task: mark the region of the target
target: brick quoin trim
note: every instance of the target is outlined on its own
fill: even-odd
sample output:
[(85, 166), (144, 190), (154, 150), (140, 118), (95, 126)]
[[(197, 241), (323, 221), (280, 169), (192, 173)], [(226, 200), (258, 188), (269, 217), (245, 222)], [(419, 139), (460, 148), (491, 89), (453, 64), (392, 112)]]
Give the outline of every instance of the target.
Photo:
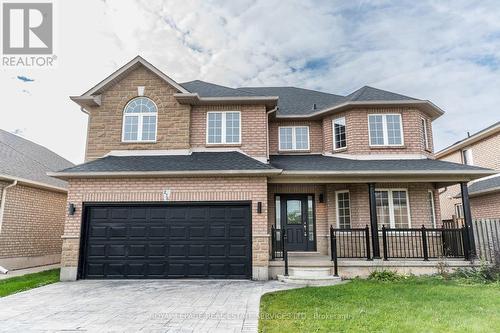
[[(110, 179), (74, 179), (69, 181), (69, 188), (68, 203), (74, 203), (77, 207), (75, 215), (66, 217), (64, 232), (64, 240), (61, 263), (63, 267), (78, 267), (79, 241), (82, 215), (82, 202), (154, 202), (163, 201), (162, 196), (163, 190), (169, 188), (172, 192), (170, 201), (252, 201), (252, 266), (257, 267), (267, 267), (269, 259), (269, 237), (267, 227), (267, 181), (265, 177), (218, 177), (208, 178), (152, 178), (136, 179), (132, 178)], [(257, 202), (262, 202), (262, 214), (257, 213)]]

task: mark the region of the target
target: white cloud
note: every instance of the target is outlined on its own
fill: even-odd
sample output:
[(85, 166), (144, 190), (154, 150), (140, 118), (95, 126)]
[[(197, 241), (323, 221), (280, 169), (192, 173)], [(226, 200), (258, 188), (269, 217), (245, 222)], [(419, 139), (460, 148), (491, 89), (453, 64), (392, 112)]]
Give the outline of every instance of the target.
[[(1, 69), (2, 95), (9, 97), (0, 112), (0, 127), (9, 130), (23, 129), (23, 135), (42, 144), (75, 162), (83, 161), (87, 119), (67, 96), (82, 93), (136, 55), (140, 54), (178, 81), (201, 79), (231, 86), (252, 85), (292, 85), (345, 94), (364, 85), (369, 85), (432, 101), (448, 113), (434, 123), (436, 144), (441, 148), (463, 137), (467, 131), (477, 131), (500, 119), (498, 108), (500, 102), (500, 3), (493, 1), (472, 2), (468, 1), (268, 1), (143, 1), (107, 0), (57, 1), (57, 17), (59, 21), (57, 33), (59, 64), (54, 70)], [(14, 78), (18, 75), (32, 77), (36, 82), (22, 82)]]

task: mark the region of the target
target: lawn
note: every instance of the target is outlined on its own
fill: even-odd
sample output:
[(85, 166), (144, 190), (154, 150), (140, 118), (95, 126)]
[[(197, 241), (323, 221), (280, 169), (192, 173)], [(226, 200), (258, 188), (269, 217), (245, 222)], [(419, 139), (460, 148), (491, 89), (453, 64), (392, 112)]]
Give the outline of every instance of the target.
[(465, 284), (455, 281), (446, 281), (436, 277), (417, 278), (413, 277), (401, 281), (387, 282), (357, 279), (345, 284), (327, 287), (310, 287), (267, 294), (262, 297), (259, 332), (471, 332), (500, 332), (500, 284)]
[(19, 292), (35, 288), (49, 284), (54, 283), (59, 281), (59, 269), (55, 269), (47, 271), (25, 275), (24, 276), (14, 277), (2, 280), (0, 280), (0, 297), (2, 297)]

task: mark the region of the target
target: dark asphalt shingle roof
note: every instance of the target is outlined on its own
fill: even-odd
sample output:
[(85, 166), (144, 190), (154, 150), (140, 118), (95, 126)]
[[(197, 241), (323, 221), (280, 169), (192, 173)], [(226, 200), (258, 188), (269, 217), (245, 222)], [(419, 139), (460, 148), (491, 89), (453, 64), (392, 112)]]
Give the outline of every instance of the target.
[(469, 194), (474, 194), (482, 192), (496, 189), (500, 189), (500, 175), (495, 175), (497, 176), (489, 178), (482, 180), (480, 180), (476, 181), (468, 186)]
[[(197, 93), (202, 97), (233, 97), (256, 96), (278, 96), (278, 115), (307, 115), (325, 108), (332, 107), (348, 102), (393, 101), (400, 101), (419, 100), (414, 98), (391, 92), (367, 86), (361, 88), (346, 96), (295, 87), (241, 87), (236, 89), (207, 82), (199, 80), (181, 83), (185, 89), (193, 93)], [(315, 103), (316, 108), (312, 107)]]
[(53, 186), (62, 187), (66, 187), (67, 182), (47, 176), (46, 173), (55, 171), (75, 165), (46, 148), (28, 140), (0, 129), (0, 174), (25, 179), (42, 183)]
[(176, 171), (209, 171), (238, 170), (242, 171), (249, 170), (260, 170), (264, 171), (274, 169), (269, 165), (258, 161), (239, 152), (234, 151), (232, 152), (196, 152), (189, 155), (133, 156), (108, 156), (63, 170), (60, 172), (120, 172)]
[(274, 155), (270, 157), (270, 164), (276, 168), (282, 169), (285, 171), (410, 171), (438, 171), (456, 171), (475, 170), (480, 171), (489, 169), (437, 160), (425, 159), (372, 160), (358, 160), (318, 155)]

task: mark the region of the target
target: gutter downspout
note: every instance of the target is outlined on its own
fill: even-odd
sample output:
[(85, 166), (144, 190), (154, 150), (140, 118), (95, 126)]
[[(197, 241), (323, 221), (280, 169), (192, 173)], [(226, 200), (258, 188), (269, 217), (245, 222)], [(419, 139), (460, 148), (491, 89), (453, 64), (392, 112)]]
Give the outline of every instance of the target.
[[(9, 188), (16, 186), (18, 182), (17, 180), (14, 180), (13, 183), (3, 188), (1, 197), (0, 198), (0, 234), (1, 232), (2, 225), (3, 221), (3, 218), (6, 200), (7, 190)], [(0, 265), (0, 273), (5, 274), (7, 274), (8, 270)]]

